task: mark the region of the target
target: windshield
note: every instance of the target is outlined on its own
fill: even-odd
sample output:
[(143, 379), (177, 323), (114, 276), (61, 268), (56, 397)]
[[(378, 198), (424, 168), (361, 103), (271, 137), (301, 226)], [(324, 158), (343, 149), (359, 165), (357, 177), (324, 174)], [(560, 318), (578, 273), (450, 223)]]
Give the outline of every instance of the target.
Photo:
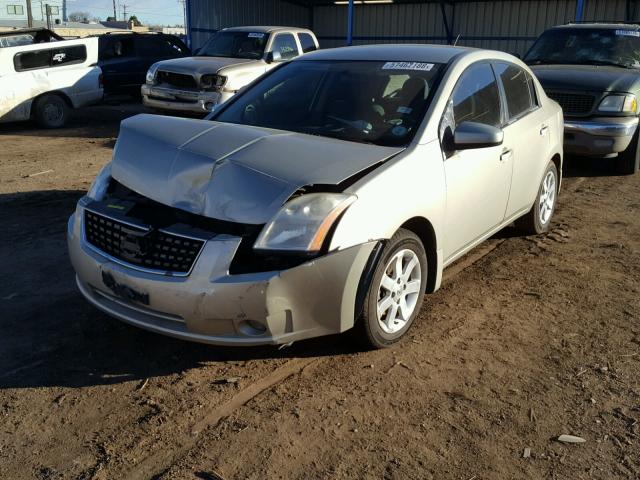
[(295, 61), (279, 68), (232, 101), (212, 118), (218, 121), (264, 127), (387, 146), (397, 146), (409, 144), (422, 120), (437, 82), (442, 64), (415, 62), (347, 61)]
[(262, 58), (268, 37), (268, 34), (260, 32), (219, 32), (209, 39), (208, 41), (197, 54), (199, 56), (206, 56), (235, 58), (258, 59)]
[(575, 64), (620, 66), (626, 68), (640, 68), (640, 32), (634, 30), (622, 29), (576, 28), (568, 29), (562, 29), (548, 30), (539, 38), (525, 57), (525, 61), (529, 64)]

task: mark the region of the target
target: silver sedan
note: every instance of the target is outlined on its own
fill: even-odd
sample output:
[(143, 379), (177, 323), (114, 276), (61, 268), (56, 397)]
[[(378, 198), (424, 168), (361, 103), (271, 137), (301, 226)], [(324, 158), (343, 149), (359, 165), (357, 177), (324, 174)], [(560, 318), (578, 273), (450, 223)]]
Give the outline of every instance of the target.
[(80, 291), (94, 306), (132, 325), (184, 339), (223, 345), (279, 344), (354, 329), (365, 345), (386, 347), (405, 335), (420, 310), (424, 295), (440, 288), (443, 269), (497, 231), (514, 221), (525, 233), (540, 234), (549, 230), (562, 177), (562, 110), (548, 98), (526, 65), (506, 53), (442, 46), (383, 45), (318, 51), (277, 67), (204, 120), (139, 115), (123, 122), (112, 160), (102, 171), (68, 222), (68, 244)]

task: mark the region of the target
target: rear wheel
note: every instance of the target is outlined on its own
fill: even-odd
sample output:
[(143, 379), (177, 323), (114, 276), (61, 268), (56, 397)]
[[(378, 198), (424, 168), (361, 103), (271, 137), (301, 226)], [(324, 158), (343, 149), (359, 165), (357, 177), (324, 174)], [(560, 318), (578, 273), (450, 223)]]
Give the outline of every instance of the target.
[(391, 239), (386, 246), (374, 273), (365, 302), (362, 318), (357, 321), (356, 330), (359, 340), (369, 348), (382, 348), (387, 347), (401, 339), (409, 329), (419, 312), (422, 305), (427, 279), (427, 257), (421, 241), (414, 233), (401, 228)]
[(616, 169), (618, 173), (625, 175), (631, 175), (637, 172), (640, 167), (640, 148), (639, 141), (640, 129), (637, 129), (631, 142), (625, 151), (621, 152), (616, 159)]
[(51, 94), (47, 94), (38, 98), (34, 104), (34, 117), (37, 123), (40, 127), (50, 129), (63, 127), (67, 122), (69, 114), (69, 108), (65, 100), (57, 95)]
[(520, 229), (527, 234), (541, 234), (547, 232), (550, 226), (552, 217), (554, 213), (559, 185), (557, 168), (553, 162), (549, 162), (542, 179), (535, 202), (531, 210), (524, 216), (516, 220), (515, 224)]

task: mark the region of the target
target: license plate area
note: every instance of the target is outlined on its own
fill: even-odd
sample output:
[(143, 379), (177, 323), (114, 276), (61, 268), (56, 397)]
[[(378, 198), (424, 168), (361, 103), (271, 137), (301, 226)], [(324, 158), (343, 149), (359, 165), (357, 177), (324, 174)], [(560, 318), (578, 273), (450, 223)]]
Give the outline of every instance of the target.
[(149, 304), (149, 294), (140, 292), (126, 285), (120, 283), (116, 281), (112, 274), (104, 271), (101, 272), (103, 285), (110, 290), (114, 295), (124, 300), (131, 301), (148, 306)]

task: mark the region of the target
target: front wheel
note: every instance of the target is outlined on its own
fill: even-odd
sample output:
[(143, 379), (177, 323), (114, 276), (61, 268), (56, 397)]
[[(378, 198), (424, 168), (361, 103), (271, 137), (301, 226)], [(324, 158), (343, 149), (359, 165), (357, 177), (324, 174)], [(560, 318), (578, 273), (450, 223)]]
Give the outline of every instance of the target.
[(522, 217), (516, 220), (515, 225), (526, 234), (541, 234), (547, 232), (550, 226), (552, 217), (554, 213), (559, 185), (557, 168), (553, 162), (549, 162), (542, 179), (534, 205), (528, 213)]
[(419, 312), (422, 305), (427, 279), (427, 257), (421, 241), (413, 232), (400, 228), (386, 246), (374, 273), (365, 302), (362, 316), (356, 324), (356, 332), (359, 340), (369, 348), (382, 348), (387, 347), (401, 339), (409, 329)]

